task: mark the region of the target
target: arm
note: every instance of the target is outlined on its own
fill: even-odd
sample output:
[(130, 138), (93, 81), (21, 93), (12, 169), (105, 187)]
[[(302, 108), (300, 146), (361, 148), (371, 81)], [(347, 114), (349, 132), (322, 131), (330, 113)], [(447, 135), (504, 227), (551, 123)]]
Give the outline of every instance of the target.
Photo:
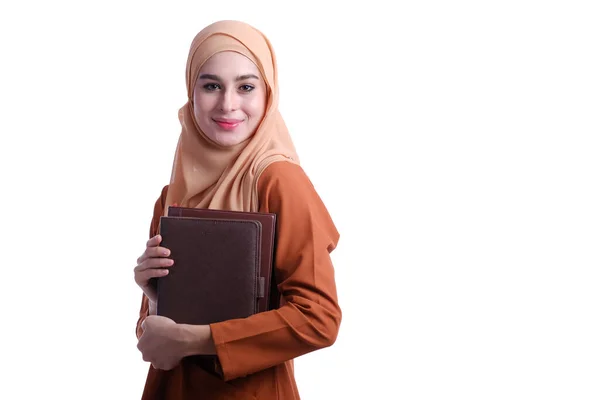
[[(299, 166), (285, 162), (271, 164), (264, 172), (259, 183), (259, 192), (261, 211), (277, 213), (277, 241), (275, 265), (275, 276), (285, 304), (278, 309), (254, 315), (248, 318), (226, 321), (209, 325), (213, 343), (221, 365), (224, 380), (229, 380), (263, 370), (312, 351), (332, 345), (336, 340), (341, 320), (341, 311), (338, 305), (333, 266), (329, 254), (336, 247), (339, 235), (326, 209), (308, 178)], [(206, 333), (197, 337), (196, 348), (204, 348), (200, 342), (208, 337)]]

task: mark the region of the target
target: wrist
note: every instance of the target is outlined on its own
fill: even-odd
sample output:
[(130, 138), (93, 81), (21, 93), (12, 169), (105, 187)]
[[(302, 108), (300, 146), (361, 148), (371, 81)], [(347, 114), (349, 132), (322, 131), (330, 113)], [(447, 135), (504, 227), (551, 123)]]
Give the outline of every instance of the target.
[(208, 325), (198, 325), (178, 324), (181, 342), (182, 343), (184, 356), (201, 355), (214, 355), (216, 352), (213, 341), (210, 326)]
[(157, 303), (149, 299), (149, 307), (148, 311), (149, 315), (157, 315)]

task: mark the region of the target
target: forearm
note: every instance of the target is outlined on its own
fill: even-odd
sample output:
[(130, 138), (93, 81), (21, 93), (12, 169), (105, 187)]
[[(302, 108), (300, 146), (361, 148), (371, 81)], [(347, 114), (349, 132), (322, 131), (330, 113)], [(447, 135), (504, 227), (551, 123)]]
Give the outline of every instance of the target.
[(341, 319), (341, 311), (336, 307), (326, 308), (316, 303), (304, 302), (300, 298), (298, 303), (294, 304), (289, 303), (276, 310), (260, 313), (247, 318), (220, 322), (212, 325), (213, 342), (216, 346), (215, 351), (222, 367), (224, 379), (228, 380), (254, 373), (316, 350), (332, 345), (336, 339)]

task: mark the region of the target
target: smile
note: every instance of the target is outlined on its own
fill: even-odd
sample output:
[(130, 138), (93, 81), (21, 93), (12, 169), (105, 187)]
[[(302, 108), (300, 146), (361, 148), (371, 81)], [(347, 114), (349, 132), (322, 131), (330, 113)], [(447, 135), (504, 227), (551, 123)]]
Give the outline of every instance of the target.
[(228, 130), (233, 130), (239, 126), (243, 121), (244, 120), (223, 119), (214, 119), (213, 121), (223, 129)]

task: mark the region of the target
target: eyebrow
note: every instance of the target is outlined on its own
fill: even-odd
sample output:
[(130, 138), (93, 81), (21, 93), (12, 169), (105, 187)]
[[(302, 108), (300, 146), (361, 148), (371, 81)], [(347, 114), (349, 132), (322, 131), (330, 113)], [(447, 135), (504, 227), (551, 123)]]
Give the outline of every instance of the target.
[[(212, 80), (221, 81), (221, 78), (219, 76), (212, 74), (203, 74), (197, 79), (207, 79)], [(244, 74), (246, 75), (241, 75), (237, 77), (236, 76), (236, 81), (246, 80), (249, 79), (259, 79), (256, 75), (252, 74)]]

